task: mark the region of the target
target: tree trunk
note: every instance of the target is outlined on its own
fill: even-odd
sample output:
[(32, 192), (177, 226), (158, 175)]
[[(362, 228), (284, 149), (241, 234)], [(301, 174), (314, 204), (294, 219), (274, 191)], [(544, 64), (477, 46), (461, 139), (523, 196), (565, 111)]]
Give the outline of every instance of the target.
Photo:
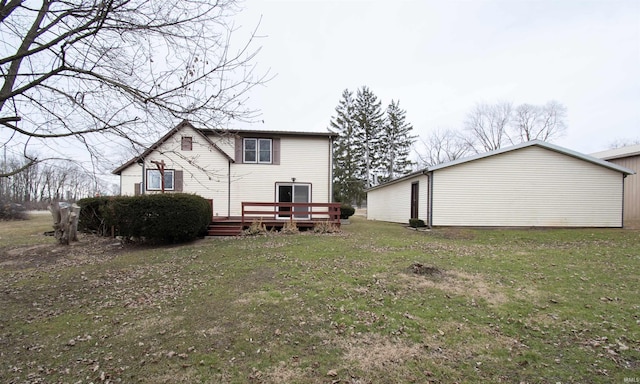
[(70, 206), (65, 204), (61, 207), (59, 202), (55, 202), (48, 207), (53, 217), (54, 236), (60, 244), (68, 245), (70, 241), (78, 241), (77, 236), (77, 230), (80, 208), (78, 205), (74, 204)]

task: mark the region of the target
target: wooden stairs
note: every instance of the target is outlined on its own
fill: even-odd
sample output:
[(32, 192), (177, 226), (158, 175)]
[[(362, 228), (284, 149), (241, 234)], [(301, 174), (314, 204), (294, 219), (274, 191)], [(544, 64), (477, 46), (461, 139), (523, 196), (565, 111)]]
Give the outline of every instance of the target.
[(240, 222), (230, 221), (214, 221), (209, 224), (207, 231), (207, 236), (238, 236), (242, 234), (242, 225)]

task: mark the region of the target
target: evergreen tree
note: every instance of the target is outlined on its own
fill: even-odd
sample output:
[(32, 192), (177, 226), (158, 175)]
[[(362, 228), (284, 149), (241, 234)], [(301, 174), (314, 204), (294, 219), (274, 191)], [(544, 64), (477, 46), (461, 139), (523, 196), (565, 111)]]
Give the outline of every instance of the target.
[(359, 174), (359, 178), (365, 182), (365, 188), (373, 186), (377, 184), (376, 177), (379, 173), (381, 161), (380, 150), (384, 119), (381, 107), (381, 101), (370, 91), (368, 87), (364, 86), (358, 90), (355, 105), (355, 119), (357, 127), (354, 132), (357, 144), (355, 153), (356, 158), (360, 160)]
[(412, 164), (408, 157), (414, 138), (411, 134), (412, 126), (406, 122), (406, 112), (399, 107), (399, 102), (392, 101), (387, 110), (386, 119), (381, 107), (381, 102), (368, 87), (364, 86), (357, 90), (355, 101), (351, 91), (345, 89), (342, 94), (342, 98), (335, 110), (336, 114), (331, 119), (330, 128), (339, 135), (334, 142), (333, 154), (334, 160), (333, 180), (334, 200), (352, 204), (360, 205), (366, 196), (365, 189), (376, 185), (380, 182), (408, 173)]
[(382, 179), (379, 181), (387, 181), (406, 174), (410, 172), (412, 163), (409, 159), (409, 155), (415, 136), (410, 135), (413, 129), (412, 125), (406, 122), (406, 111), (399, 107), (399, 101), (392, 100), (386, 111), (386, 118), (384, 122), (384, 128), (382, 132), (380, 153), (381, 155), (381, 170)]
[(330, 125), (331, 129), (339, 135), (334, 142), (333, 156), (334, 160), (333, 165), (333, 186), (334, 200), (352, 204), (360, 205), (364, 197), (364, 182), (359, 177), (360, 162), (356, 155), (357, 149), (357, 145), (355, 130), (358, 128), (355, 119), (355, 103), (353, 97), (353, 93), (346, 88), (342, 94), (342, 98), (335, 110), (336, 114), (331, 120)]

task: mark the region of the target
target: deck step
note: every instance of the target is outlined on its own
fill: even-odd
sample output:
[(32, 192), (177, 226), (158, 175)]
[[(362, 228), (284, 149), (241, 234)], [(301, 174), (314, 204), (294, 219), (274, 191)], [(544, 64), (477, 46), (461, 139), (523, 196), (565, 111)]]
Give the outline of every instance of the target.
[(207, 232), (208, 236), (238, 236), (242, 233), (242, 229), (241, 225), (217, 224), (212, 223), (208, 227)]

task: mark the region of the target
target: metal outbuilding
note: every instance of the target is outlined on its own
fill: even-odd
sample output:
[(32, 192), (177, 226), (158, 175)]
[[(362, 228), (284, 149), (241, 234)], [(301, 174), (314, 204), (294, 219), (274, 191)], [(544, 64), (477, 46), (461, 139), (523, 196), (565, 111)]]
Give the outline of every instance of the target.
[(623, 227), (624, 178), (635, 173), (632, 169), (539, 140), (535, 140), (430, 167), (367, 190), (367, 219), (405, 223), (412, 217), (421, 219), (430, 226), (515, 227)]

